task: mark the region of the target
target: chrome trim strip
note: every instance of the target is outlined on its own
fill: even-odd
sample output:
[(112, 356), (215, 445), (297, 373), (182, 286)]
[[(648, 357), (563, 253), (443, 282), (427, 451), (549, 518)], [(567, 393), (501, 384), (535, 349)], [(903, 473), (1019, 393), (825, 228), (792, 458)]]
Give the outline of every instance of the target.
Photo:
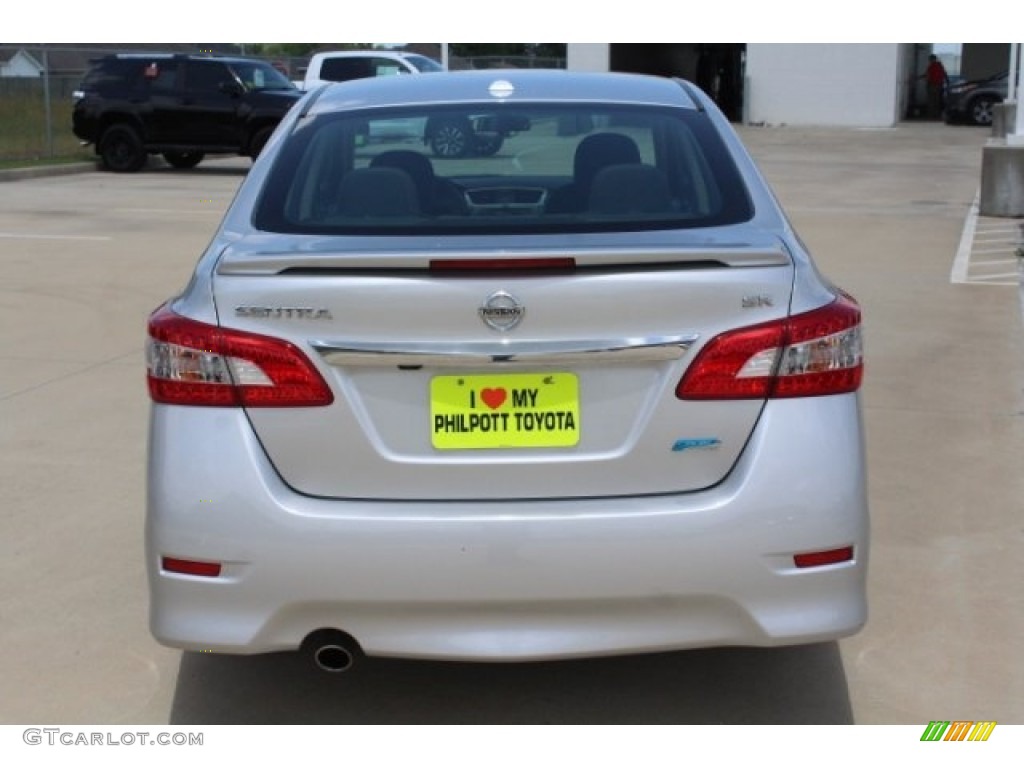
[(390, 366), (444, 368), (495, 365), (571, 365), (592, 363), (657, 362), (680, 359), (699, 337), (695, 334), (679, 336), (662, 336), (631, 339), (580, 341), (489, 342), (452, 343), (380, 342), (373, 343), (314, 341), (310, 344), (328, 364), (335, 366)]
[[(275, 249), (271, 244), (261, 250), (233, 247), (226, 251), (216, 267), (218, 275), (272, 275), (291, 269), (366, 271), (385, 277), (393, 270), (428, 270), (430, 259), (488, 260), (495, 257), (494, 249), (451, 250), (428, 253), (413, 251), (360, 251), (356, 249), (346, 252), (297, 250), (289, 240), (286, 248)], [(620, 248), (584, 248), (559, 250), (545, 249), (502, 250), (502, 258), (575, 258), (577, 270), (607, 268), (625, 271), (638, 268), (674, 270), (698, 262), (718, 262), (728, 267), (747, 268), (789, 266), (792, 260), (782, 248), (737, 243), (704, 243), (674, 248), (644, 247)]]

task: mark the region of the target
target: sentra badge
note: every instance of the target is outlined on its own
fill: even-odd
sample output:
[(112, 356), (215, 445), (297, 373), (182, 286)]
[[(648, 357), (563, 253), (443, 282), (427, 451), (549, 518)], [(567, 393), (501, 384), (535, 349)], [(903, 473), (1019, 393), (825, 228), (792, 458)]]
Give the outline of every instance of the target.
[(268, 306), (235, 306), (235, 315), (242, 317), (248, 317), (282, 319), (332, 320), (331, 312), (325, 308)]

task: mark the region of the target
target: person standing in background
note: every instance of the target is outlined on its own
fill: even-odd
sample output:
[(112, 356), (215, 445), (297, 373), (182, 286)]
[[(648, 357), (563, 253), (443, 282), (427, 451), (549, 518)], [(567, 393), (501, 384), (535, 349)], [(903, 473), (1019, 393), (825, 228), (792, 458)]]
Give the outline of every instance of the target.
[(939, 119), (943, 113), (945, 90), (948, 78), (947, 71), (934, 53), (928, 56), (928, 66), (923, 76), (926, 81), (927, 102), (928, 118)]

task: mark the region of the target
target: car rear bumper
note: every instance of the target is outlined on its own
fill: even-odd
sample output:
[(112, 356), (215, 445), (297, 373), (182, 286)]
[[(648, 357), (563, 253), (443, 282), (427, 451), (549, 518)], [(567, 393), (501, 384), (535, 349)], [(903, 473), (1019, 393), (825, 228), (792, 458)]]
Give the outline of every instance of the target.
[[(499, 502), (414, 503), (319, 499), (296, 494), (281, 482), (240, 410), (154, 405), (151, 425), (146, 552), (151, 592), (151, 631), (161, 643), (186, 649), (249, 654), (297, 648), (311, 631), (333, 627), (353, 636), (368, 655), (471, 660), (532, 660), (730, 645), (774, 646), (832, 639), (857, 632), (866, 619), (865, 581), (869, 541), (865, 473), (857, 395), (846, 395), (769, 403), (737, 466), (720, 486), (698, 493), (641, 497)], [(793, 554), (853, 545), (853, 561), (803, 570), (793, 567)], [(170, 574), (160, 568), (164, 556), (224, 564), (217, 578)]]

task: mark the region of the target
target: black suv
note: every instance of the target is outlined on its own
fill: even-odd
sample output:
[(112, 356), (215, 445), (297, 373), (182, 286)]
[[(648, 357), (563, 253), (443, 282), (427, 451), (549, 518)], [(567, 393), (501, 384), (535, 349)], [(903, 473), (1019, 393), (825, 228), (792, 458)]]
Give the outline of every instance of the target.
[(117, 54), (95, 60), (74, 97), (73, 132), (85, 143), (92, 143), (106, 168), (116, 172), (134, 172), (144, 167), (148, 154), (161, 153), (170, 164), (181, 169), (195, 167), (207, 153), (231, 153), (256, 157), (280, 120), (303, 94), (287, 78), (267, 62), (245, 58), (179, 54)]

